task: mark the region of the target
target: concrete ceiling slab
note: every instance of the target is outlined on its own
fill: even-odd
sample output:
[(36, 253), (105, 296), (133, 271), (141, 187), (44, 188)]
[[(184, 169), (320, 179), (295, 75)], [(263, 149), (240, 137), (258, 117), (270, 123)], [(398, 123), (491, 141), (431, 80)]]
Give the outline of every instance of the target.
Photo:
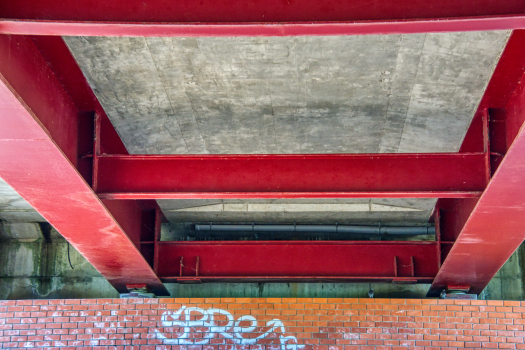
[(435, 199), (341, 199), (271, 199), (257, 200), (253, 199), (195, 200), (157, 200), (168, 220), (175, 222), (230, 222), (241, 223), (254, 221), (258, 223), (324, 223), (328, 224), (338, 222), (342, 224), (349, 223), (359, 223), (374, 224), (380, 221), (386, 223), (400, 223), (409, 224), (422, 223), (427, 221), (435, 205)]
[(509, 35), (508, 31), (399, 35), (307, 37), (177, 38), (67, 37), (65, 40), (130, 153), (187, 154), (332, 153), (421, 152), (452, 152), (457, 151)]

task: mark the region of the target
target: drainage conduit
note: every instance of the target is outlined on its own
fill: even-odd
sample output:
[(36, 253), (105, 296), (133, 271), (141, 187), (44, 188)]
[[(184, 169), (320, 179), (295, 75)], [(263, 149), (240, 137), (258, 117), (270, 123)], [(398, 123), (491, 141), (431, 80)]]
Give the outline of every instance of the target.
[(248, 225), (212, 224), (195, 224), (195, 231), (206, 231), (253, 232), (303, 232), (334, 233), (364, 234), (371, 235), (375, 234), (380, 235), (435, 235), (435, 227), (430, 225), (426, 226), (383, 226), (379, 225), (375, 226), (339, 225), (277, 225), (265, 224), (267, 225), (256, 224)]

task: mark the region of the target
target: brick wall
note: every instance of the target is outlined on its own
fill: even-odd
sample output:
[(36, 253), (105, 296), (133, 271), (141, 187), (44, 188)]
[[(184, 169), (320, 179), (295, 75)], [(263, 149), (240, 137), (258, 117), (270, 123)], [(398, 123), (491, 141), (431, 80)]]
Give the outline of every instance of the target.
[(242, 350), (284, 350), (415, 349), (450, 349), (461, 348), (524, 349), (525, 302), (513, 301), (462, 301), (427, 299), (420, 300), (388, 299), (305, 299), (284, 298), (250, 299), (219, 298), (213, 299), (109, 299), (0, 301), (0, 348), (25, 348), (116, 349)]

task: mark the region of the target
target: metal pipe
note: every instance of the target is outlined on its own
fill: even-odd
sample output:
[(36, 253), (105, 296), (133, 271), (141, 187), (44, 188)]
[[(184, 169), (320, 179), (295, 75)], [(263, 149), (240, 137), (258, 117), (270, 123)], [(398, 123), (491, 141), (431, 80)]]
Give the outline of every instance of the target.
[(435, 234), (435, 226), (380, 226), (336, 225), (262, 225), (258, 224), (246, 225), (216, 224), (195, 224), (195, 231), (232, 231), (237, 232), (241, 231), (246, 232), (308, 232), (331, 233), (367, 234), (390, 235), (431, 235)]

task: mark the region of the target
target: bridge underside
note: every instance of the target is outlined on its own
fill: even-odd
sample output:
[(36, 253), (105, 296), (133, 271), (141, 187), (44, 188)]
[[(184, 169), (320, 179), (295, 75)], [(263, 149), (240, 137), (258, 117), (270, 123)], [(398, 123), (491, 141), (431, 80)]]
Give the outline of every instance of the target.
[[(168, 293), (162, 282), (197, 283), (213, 281), (339, 281), (413, 283), (432, 284), (429, 296), (457, 286), (479, 294), (524, 239), (525, 184), (525, 136), (521, 127), (525, 118), (525, 6), (519, 1), (486, 0), (475, 8), (466, 0), (405, 8), (388, 1), (380, 9), (367, 6), (352, 8), (326, 1), (308, 0), (309, 6), (271, 1), (246, 9), (243, 4), (195, 6), (191, 0), (170, 4), (153, 0), (145, 8), (134, 2), (111, 1), (83, 7), (55, 1), (45, 3), (24, 0), (0, 6), (0, 176), (4, 182), (2, 217), (9, 220), (50, 222), (119, 292), (143, 283), (160, 296)], [(310, 233), (255, 232), (255, 224), (309, 225)], [(197, 232), (193, 224), (210, 224), (251, 225), (252, 229), (205, 234)], [(405, 227), (407, 235), (413, 227), (432, 228), (432, 234), (414, 236), (382, 234), (381, 227)], [(338, 228), (347, 225), (378, 229), (378, 234), (342, 234)], [(324, 234), (318, 225), (334, 225), (334, 234)], [(24, 211), (9, 208), (23, 201)]]

